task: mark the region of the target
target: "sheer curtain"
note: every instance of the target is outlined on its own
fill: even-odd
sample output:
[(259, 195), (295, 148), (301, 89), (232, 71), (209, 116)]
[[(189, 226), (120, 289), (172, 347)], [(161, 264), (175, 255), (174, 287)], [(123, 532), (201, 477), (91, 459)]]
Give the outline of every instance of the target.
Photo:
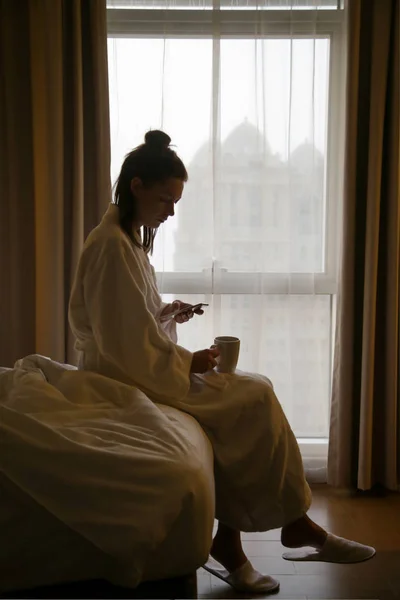
[(179, 328), (179, 342), (193, 351), (210, 345), (216, 335), (235, 335), (241, 339), (240, 369), (266, 374), (273, 382), (277, 394), (301, 446), (310, 477), (324, 480), (329, 425), (333, 327), (335, 314), (337, 227), (341, 193), (344, 53), (343, 9), (331, 0), (293, 2), (236, 0), (216, 4), (192, 0), (109, 1), (109, 67), (112, 161), (112, 179), (115, 180), (125, 153), (141, 142), (147, 129), (161, 128), (170, 135), (189, 172), (189, 180), (175, 215), (158, 233), (153, 261), (165, 299), (210, 303), (204, 315)]

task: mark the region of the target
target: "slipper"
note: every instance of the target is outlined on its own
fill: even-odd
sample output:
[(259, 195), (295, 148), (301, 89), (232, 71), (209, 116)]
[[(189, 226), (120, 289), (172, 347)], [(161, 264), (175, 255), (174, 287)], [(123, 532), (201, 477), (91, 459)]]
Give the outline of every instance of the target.
[(269, 576), (263, 575), (253, 568), (249, 560), (240, 567), (231, 573), (211, 557), (203, 567), (207, 571), (224, 581), (240, 592), (263, 593), (270, 593), (278, 591), (280, 586), (279, 582)]
[(282, 555), (285, 560), (294, 561), (316, 561), (336, 563), (347, 564), (363, 562), (370, 559), (376, 554), (376, 550), (372, 547), (353, 541), (328, 533), (325, 543), (320, 550), (309, 548), (303, 548), (286, 552)]

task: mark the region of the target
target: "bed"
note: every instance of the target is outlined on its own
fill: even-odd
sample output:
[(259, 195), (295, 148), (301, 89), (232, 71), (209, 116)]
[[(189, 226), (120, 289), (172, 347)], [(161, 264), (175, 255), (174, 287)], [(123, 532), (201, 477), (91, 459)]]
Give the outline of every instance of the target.
[[(43, 365), (31, 360), (18, 366), (20, 376), (25, 372), (24, 376), (10, 385), (11, 372), (3, 386), (0, 373), (0, 514), (0, 592), (33, 588), (39, 586), (104, 578), (117, 585), (133, 588), (141, 582), (175, 577), (192, 573), (205, 562), (211, 545), (215, 506), (213, 466), (213, 455), (210, 442), (197, 422), (190, 416), (171, 407), (158, 405), (159, 411), (168, 422), (176, 435), (187, 441), (186, 446), (193, 454), (193, 468), (188, 470), (187, 461), (182, 466), (183, 477), (193, 477), (189, 492), (177, 508), (177, 517), (167, 522), (168, 528), (161, 542), (148, 547), (140, 554), (140, 543), (136, 550), (134, 538), (129, 542), (134, 550), (131, 561), (127, 559), (127, 554), (110, 553), (95, 537), (85, 534), (85, 529), (50, 508), (51, 489), (57, 489), (53, 480), (54, 463), (43, 473), (41, 486), (35, 484), (38, 476), (34, 465), (41, 465), (38, 458), (29, 458), (37, 452), (46, 452), (46, 438), (30, 452), (25, 433), (17, 436), (23, 428), (16, 433), (17, 425), (13, 425), (16, 411), (15, 396), (22, 412), (26, 409), (26, 392), (33, 404), (42, 402), (41, 387), (31, 392), (35, 386), (29, 378), (30, 369), (43, 375)], [(42, 414), (40, 406), (29, 423), (29, 433)], [(164, 509), (162, 502), (152, 508), (155, 522)], [(61, 389), (62, 385), (53, 380), (45, 373), (46, 384)], [(108, 521), (105, 525), (112, 548), (113, 529)], [(143, 561), (139, 581), (135, 569), (138, 557)], [(137, 529), (143, 537), (147, 525), (140, 523), (138, 518)], [(111, 495), (114, 507), (118, 507), (118, 498)], [(118, 547), (120, 533), (116, 528), (115, 541)], [(43, 491), (47, 476), (50, 490)], [(62, 467), (62, 454), (55, 461)], [(149, 523), (149, 537), (153, 534)], [(79, 513), (79, 503), (74, 507)], [(110, 507), (110, 519), (114, 513)], [(77, 463), (77, 471), (82, 467)]]

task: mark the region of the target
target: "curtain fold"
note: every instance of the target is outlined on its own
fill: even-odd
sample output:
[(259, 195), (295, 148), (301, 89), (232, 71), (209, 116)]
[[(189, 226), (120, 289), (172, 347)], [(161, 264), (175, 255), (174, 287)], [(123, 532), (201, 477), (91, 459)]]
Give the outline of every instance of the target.
[(2, 0), (0, 7), (1, 36), (0, 47), (1, 86), (0, 95), (0, 120), (2, 131), (0, 138), (1, 233), (0, 244), (1, 284), (0, 365), (10, 365), (20, 357), (36, 351), (57, 360), (74, 362), (75, 358), (67, 320), (67, 309), (70, 286), (85, 236), (99, 221), (110, 199), (110, 158), (107, 47), (106, 3), (98, 0), (35, 0), (15, 3)]
[(399, 0), (383, 0), (367, 2), (350, 0), (348, 19), (349, 50), (347, 96), (347, 120), (342, 262), (338, 309), (332, 401), (328, 471), (328, 483), (336, 486), (353, 487), (366, 491), (378, 483), (392, 490), (398, 489), (400, 457), (399, 444), (399, 285), (400, 254), (399, 133)]

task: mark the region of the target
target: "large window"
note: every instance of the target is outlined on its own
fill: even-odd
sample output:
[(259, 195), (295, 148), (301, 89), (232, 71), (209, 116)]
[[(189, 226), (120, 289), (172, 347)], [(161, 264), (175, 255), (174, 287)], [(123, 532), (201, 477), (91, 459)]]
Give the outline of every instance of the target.
[(215, 335), (238, 335), (241, 339), (240, 368), (262, 373), (270, 377), (297, 437), (326, 438), (328, 434), (334, 296), (336, 292), (337, 215), (340, 203), (341, 113), (343, 35), (341, 6), (335, 1), (224, 0), (217, 3), (207, 0), (150, 1), (109, 1), (109, 66), (112, 148), (112, 176), (115, 180), (125, 153), (142, 140), (147, 129), (162, 128), (170, 135), (188, 169), (190, 178), (174, 219), (158, 234), (153, 261), (164, 297), (210, 303), (205, 315), (180, 328), (180, 343), (193, 350), (209, 346)]

